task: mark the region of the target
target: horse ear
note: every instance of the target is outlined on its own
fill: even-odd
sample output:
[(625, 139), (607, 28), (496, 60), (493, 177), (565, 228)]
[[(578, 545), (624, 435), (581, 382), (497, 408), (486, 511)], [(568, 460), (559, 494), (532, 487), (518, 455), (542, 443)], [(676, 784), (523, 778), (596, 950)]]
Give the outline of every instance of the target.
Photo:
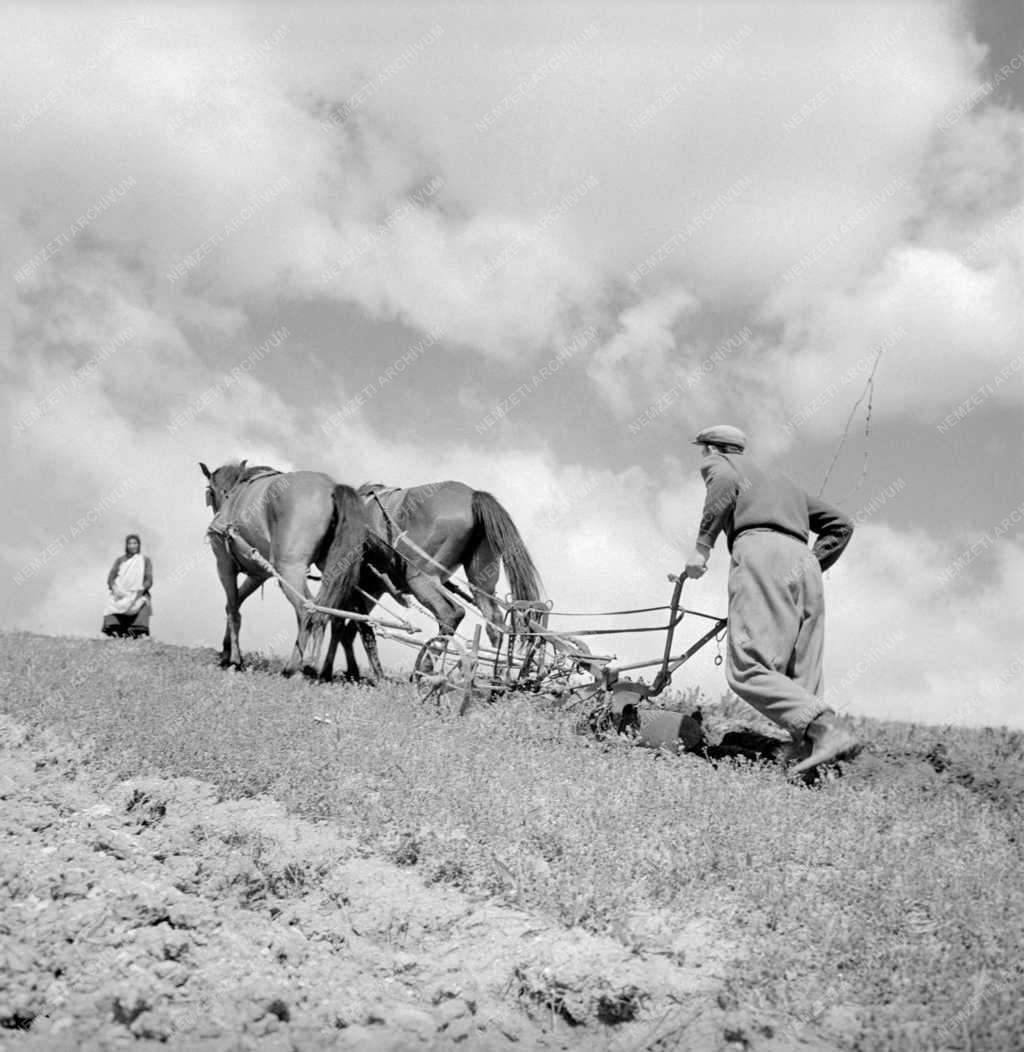
[(246, 466), (247, 462), (247, 459), (243, 459), (240, 463), (239, 468), (241, 469), (239, 470), (244, 470)]
[(199, 466), (207, 479), (209, 480), (213, 477), (211, 473), (207, 466), (203, 462), (199, 462)]

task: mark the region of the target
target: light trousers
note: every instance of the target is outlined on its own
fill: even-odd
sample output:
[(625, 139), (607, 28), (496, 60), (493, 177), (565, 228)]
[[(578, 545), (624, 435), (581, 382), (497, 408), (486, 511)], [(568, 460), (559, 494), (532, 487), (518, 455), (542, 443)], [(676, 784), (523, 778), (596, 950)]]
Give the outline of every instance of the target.
[(727, 680), (734, 693), (789, 733), (795, 742), (802, 740), (810, 722), (829, 709), (823, 702), (824, 598), (821, 568), (807, 545), (795, 537), (765, 529), (745, 530), (734, 542), (729, 578)]

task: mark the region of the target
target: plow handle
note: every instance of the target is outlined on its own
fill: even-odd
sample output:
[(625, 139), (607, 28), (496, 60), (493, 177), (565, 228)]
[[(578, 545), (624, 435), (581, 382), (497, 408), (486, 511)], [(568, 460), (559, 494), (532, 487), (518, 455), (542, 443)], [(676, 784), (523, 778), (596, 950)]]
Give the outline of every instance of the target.
[(654, 697), (661, 693), (671, 680), (671, 674), (668, 670), (674, 633), (683, 586), (686, 579), (685, 575), (668, 574), (668, 580), (674, 583), (664, 653), (661, 667), (656, 675), (648, 697)]

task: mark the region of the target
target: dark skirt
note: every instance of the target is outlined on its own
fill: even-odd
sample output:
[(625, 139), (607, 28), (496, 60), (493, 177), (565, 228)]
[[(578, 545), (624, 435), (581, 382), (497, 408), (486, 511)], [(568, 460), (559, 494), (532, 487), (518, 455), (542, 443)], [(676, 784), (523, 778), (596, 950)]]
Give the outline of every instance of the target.
[(111, 614), (104, 617), (101, 631), (107, 636), (132, 637), (148, 636), (151, 611), (151, 604), (147, 602), (136, 614)]

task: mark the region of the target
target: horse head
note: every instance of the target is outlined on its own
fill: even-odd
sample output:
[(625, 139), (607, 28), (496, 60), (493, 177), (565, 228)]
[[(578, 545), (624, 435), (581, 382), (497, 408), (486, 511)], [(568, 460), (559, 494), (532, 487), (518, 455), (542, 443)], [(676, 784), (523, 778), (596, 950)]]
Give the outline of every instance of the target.
[(199, 466), (207, 480), (206, 495), (206, 503), (212, 510), (216, 514), (233, 488), (244, 474), (247, 461), (243, 460), (238, 463), (229, 463), (221, 466), (211, 472), (204, 462), (200, 462)]

